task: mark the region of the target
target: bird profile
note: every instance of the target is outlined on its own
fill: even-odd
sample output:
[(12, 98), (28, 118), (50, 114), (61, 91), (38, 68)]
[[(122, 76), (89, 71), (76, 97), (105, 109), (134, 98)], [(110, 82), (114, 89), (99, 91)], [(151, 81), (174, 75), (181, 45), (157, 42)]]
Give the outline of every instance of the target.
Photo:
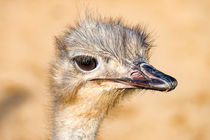
[(149, 63), (150, 49), (152, 48), (152, 44), (149, 35), (139, 26), (130, 27), (123, 24), (120, 20), (86, 17), (86, 18), (78, 22), (78, 24), (70, 29), (63, 35), (56, 38), (56, 56), (51, 68), (50, 83), (50, 87), (54, 100), (54, 115), (52, 140), (94, 140), (98, 131), (99, 126), (103, 119), (112, 107), (127, 95), (144, 90), (171, 91), (177, 86), (177, 82), (175, 78), (165, 74), (155, 68)]

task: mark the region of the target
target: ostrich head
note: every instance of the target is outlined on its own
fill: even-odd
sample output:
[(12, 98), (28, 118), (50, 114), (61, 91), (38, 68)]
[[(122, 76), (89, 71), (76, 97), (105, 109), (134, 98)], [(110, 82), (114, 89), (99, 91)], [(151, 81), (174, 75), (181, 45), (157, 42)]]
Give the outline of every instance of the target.
[[(57, 51), (57, 56), (52, 68), (51, 88), (55, 98), (56, 106), (60, 106), (58, 110), (62, 110), (64, 107), (79, 105), (77, 108), (69, 110), (70, 114), (74, 113), (70, 118), (73, 116), (79, 116), (83, 118), (91, 118), (104, 115), (117, 101), (126, 95), (144, 89), (163, 91), (168, 91), (172, 90), (176, 87), (177, 82), (174, 78), (159, 71), (149, 64), (149, 51), (152, 47), (148, 35), (140, 27), (128, 27), (117, 21), (111, 21), (95, 20), (90, 18), (86, 18), (65, 34), (57, 39), (56, 37)], [(75, 126), (72, 122), (68, 124)], [(82, 128), (82, 126), (77, 126), (77, 128)]]

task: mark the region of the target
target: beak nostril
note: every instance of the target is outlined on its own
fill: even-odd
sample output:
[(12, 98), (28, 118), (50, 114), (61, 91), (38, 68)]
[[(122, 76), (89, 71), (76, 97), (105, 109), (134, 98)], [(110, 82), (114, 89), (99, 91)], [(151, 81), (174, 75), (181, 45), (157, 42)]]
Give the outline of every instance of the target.
[(138, 71), (135, 71), (131, 73), (130, 76), (133, 80), (138, 80), (145, 79), (143, 75)]

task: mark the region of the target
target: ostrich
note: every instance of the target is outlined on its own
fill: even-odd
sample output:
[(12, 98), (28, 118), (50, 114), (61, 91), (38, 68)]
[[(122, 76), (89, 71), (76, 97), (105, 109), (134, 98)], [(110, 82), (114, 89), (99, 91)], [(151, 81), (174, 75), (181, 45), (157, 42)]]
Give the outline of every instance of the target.
[(149, 51), (152, 46), (149, 37), (139, 26), (131, 27), (126, 26), (119, 20), (96, 19), (87, 17), (85, 19), (80, 21), (76, 26), (72, 28), (62, 36), (56, 38), (56, 57), (52, 65), (50, 74), (50, 88), (54, 98), (54, 113), (52, 137), (53, 140), (95, 140), (97, 132), (101, 122), (108, 112), (118, 101), (135, 92), (140, 92), (144, 90), (171, 91), (178, 85), (176, 79), (159, 71), (149, 64)]

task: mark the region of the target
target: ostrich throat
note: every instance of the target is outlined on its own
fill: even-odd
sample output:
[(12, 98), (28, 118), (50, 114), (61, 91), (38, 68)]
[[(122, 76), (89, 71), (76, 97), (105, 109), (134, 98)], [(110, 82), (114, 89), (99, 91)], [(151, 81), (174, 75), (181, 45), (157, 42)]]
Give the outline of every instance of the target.
[(56, 103), (55, 108), (55, 115), (53, 135), (53, 140), (94, 140), (96, 137), (97, 132), (101, 122), (110, 109), (124, 96), (124, 90), (111, 90), (111, 92), (109, 88), (99, 88), (96, 86), (90, 83), (85, 85), (85, 87), (78, 89), (77, 93), (74, 95), (75, 97), (70, 98), (69, 101), (64, 101), (66, 102), (61, 101)]

